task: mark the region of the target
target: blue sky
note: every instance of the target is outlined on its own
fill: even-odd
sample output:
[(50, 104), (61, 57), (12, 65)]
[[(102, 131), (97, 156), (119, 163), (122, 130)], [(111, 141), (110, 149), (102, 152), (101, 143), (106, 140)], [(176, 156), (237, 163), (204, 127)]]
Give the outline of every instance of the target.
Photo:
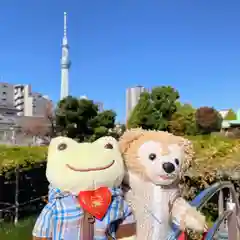
[(70, 76), (70, 93), (74, 96), (86, 95), (90, 98), (104, 103), (105, 108), (114, 109), (118, 114), (118, 120), (125, 120), (125, 91), (127, 87), (139, 84), (149, 87), (159, 85), (170, 85), (179, 90), (182, 102), (189, 102), (197, 107), (205, 105), (213, 106), (219, 109), (230, 108), (237, 109), (240, 105), (239, 97), (240, 79), (240, 0), (227, 1), (223, 0), (132, 0), (70, 0), (66, 1), (58, 0), (0, 0), (0, 41), (1, 45), (0, 64), (0, 75), (1, 81), (16, 83), (32, 83), (33, 90), (48, 95), (55, 101), (59, 100), (60, 90), (60, 67), (61, 43), (63, 32), (63, 11), (68, 12), (70, 54), (72, 65)]

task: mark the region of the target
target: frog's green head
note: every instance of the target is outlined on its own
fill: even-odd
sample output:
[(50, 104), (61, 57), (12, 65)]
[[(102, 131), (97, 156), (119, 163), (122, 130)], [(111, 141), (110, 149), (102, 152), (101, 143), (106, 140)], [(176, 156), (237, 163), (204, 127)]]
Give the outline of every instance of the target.
[(46, 174), (48, 180), (53, 187), (58, 188), (62, 191), (68, 191), (74, 194), (78, 194), (79, 191), (92, 190), (102, 186), (111, 187), (118, 187), (122, 182), (124, 175), (124, 166), (122, 157), (118, 147), (118, 143), (113, 137), (103, 137), (92, 143), (78, 143), (72, 139), (65, 137), (56, 137), (51, 142), (48, 151), (47, 167)]

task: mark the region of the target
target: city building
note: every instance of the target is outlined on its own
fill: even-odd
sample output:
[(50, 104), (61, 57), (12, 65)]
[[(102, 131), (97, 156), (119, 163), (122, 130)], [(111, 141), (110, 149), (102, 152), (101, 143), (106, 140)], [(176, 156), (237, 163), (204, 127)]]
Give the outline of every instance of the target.
[(13, 108), (13, 102), (14, 90), (14, 86), (15, 85), (4, 82), (0, 82), (0, 105), (7, 106), (12, 106)]
[(223, 119), (225, 118), (230, 110), (231, 109), (223, 109), (225, 110), (220, 110), (219, 113)]
[(31, 94), (31, 86), (29, 85), (17, 84), (19, 85), (14, 85), (14, 105), (15, 107), (18, 111), (17, 115), (20, 116), (32, 116), (33, 114), (33, 98)]
[(82, 97), (81, 95), (79, 99), (87, 99), (89, 98), (85, 95), (82, 95)]
[(103, 112), (104, 111), (103, 104), (102, 102), (95, 102), (95, 103), (98, 107), (98, 112)]
[(33, 94), (32, 92), (33, 104), (33, 110), (32, 115), (36, 117), (45, 117), (46, 113), (46, 108), (53, 105), (52, 101), (50, 100), (48, 96), (44, 95), (42, 95), (39, 93), (34, 92)]
[[(240, 130), (240, 109), (239, 109), (236, 114), (237, 115), (237, 119), (235, 120), (223, 120), (222, 123), (222, 131), (229, 132), (233, 131), (237, 129)], [(225, 116), (221, 116), (224, 118), (227, 114)]]
[(126, 120), (128, 119), (133, 109), (134, 109), (138, 102), (140, 97), (141, 93), (147, 91), (145, 90), (147, 89), (142, 86), (135, 86), (137, 87), (128, 88), (126, 91)]
[(18, 112), (17, 113), (18, 116), (33, 116), (38, 117), (36, 116), (42, 117), (45, 115), (46, 111), (46, 106), (52, 102), (50, 101), (48, 97), (36, 92), (32, 92), (31, 89), (31, 85), (27, 85), (19, 84), (18, 85), (14, 85), (14, 91), (13, 104), (15, 108), (16, 108)]
[(64, 12), (64, 34), (62, 42), (62, 48), (61, 67), (61, 88), (60, 99), (62, 99), (68, 96), (69, 94), (69, 71), (71, 63), (70, 64), (69, 55), (69, 48), (67, 36), (67, 14), (68, 13)]

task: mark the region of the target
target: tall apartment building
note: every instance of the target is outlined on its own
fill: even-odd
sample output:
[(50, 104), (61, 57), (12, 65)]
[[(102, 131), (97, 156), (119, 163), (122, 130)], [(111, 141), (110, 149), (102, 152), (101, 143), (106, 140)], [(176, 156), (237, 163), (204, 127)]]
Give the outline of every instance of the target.
[(137, 87), (128, 88), (126, 91), (126, 119), (128, 119), (133, 109), (134, 109), (138, 102), (140, 97), (141, 93), (146, 91), (146, 89), (142, 86), (135, 86)]
[(15, 109), (15, 113), (19, 116), (44, 116), (46, 109), (47, 103), (51, 102), (46, 96), (42, 96), (40, 93), (36, 93), (31, 91), (31, 87), (30, 85), (26, 85), (20, 84), (16, 85), (8, 83), (1, 82), (0, 85), (0, 106), (4, 107), (4, 111), (13, 113)]
[(30, 85), (26, 85), (18, 84), (19, 85), (14, 85), (14, 105), (17, 110), (18, 108), (18, 115), (21, 116), (32, 116), (33, 114), (33, 98), (31, 95), (31, 87)]
[(98, 112), (103, 112), (104, 111), (104, 107), (102, 102), (95, 102), (95, 103), (98, 107)]

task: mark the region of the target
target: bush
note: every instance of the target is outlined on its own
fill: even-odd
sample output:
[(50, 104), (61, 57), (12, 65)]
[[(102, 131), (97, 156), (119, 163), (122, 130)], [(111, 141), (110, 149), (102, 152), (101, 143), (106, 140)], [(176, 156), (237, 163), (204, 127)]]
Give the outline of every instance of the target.
[(191, 169), (200, 173), (205, 173), (206, 169), (210, 172), (225, 170), (232, 170), (239, 165), (239, 159), (238, 157), (240, 153), (240, 139), (230, 139), (226, 137), (222, 136), (215, 136), (207, 135), (205, 136), (200, 136), (188, 137), (192, 142), (194, 146), (195, 154), (195, 158)]
[(181, 135), (179, 136), (190, 135), (196, 135), (197, 133), (196, 121), (195, 114), (196, 116), (196, 111), (191, 105), (187, 104), (179, 104), (177, 107), (177, 111), (173, 114), (169, 123), (168, 130), (175, 135)]
[(24, 146), (12, 146), (0, 145), (0, 174), (9, 171), (13, 170), (18, 164), (20, 166), (19, 167), (24, 169), (29, 168), (33, 165), (37, 163), (45, 162), (47, 153), (47, 147), (43, 146), (44, 147), (32, 146), (34, 147)]
[(203, 134), (211, 134), (209, 133), (220, 131), (222, 124), (222, 118), (218, 111), (217, 112), (214, 108), (206, 107), (202, 107), (196, 110), (196, 123), (200, 133)]

